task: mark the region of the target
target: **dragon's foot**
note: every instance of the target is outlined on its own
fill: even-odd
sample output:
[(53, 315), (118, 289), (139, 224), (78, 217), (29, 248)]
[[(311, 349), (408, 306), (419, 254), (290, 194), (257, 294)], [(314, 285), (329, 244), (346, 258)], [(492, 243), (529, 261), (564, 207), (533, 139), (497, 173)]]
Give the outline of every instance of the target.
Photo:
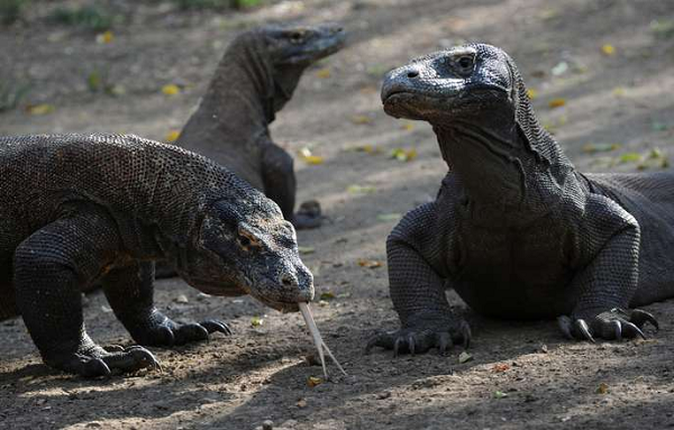
[(137, 325), (130, 331), (135, 341), (143, 345), (169, 347), (177, 345), (182, 345), (193, 342), (209, 340), (209, 334), (216, 332), (220, 332), (226, 335), (231, 335), (232, 331), (226, 323), (222, 321), (214, 319), (206, 320), (199, 323), (192, 323), (180, 324), (156, 312), (148, 324)]
[(379, 333), (371, 338), (366, 347), (366, 354), (375, 346), (387, 349), (393, 349), (394, 357), (401, 353), (409, 353), (413, 355), (417, 353), (423, 353), (432, 348), (437, 348), (442, 356), (454, 345), (462, 344), (464, 348), (468, 348), (471, 337), (471, 331), (467, 322), (462, 320), (457, 324), (452, 324), (449, 328), (447, 324), (435, 324), (427, 323), (412, 327), (403, 328), (397, 331)]
[(647, 322), (650, 323), (657, 329), (659, 328), (658, 322), (653, 315), (648, 312), (639, 309), (627, 310), (619, 308), (614, 308), (609, 311), (603, 312), (593, 317), (587, 319), (564, 316), (557, 317), (560, 328), (565, 336), (570, 339), (574, 339), (587, 340), (594, 343), (596, 337), (608, 340), (620, 340), (624, 338), (646, 337), (641, 329)]
[(157, 369), (161, 369), (159, 363), (152, 353), (143, 347), (135, 345), (126, 348), (118, 347), (102, 348), (98, 346), (79, 350), (73, 353), (57, 353), (45, 354), (44, 359), (45, 363), (55, 368), (85, 377), (92, 377), (107, 376), (113, 373), (124, 373), (133, 372), (143, 368), (151, 367)]
[(321, 225), (323, 220), (321, 207), (319, 202), (315, 200), (311, 200), (302, 203), (296, 213), (294, 214), (292, 222), (296, 229), (307, 229), (316, 228)]

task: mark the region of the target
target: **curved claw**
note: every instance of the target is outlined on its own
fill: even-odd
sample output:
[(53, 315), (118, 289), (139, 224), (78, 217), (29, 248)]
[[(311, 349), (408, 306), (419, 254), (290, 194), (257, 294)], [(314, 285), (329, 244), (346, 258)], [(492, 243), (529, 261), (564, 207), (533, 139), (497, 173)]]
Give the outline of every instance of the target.
[(218, 320), (207, 320), (200, 323), (200, 325), (206, 329), (210, 333), (219, 332), (225, 334), (223, 335), (229, 336), (233, 334), (231, 329), (225, 322)]
[(415, 341), (414, 336), (413, 334), (409, 334), (407, 338), (407, 345), (409, 352), (411, 355), (415, 355)]
[(595, 341), (591, 333), (588, 325), (586, 321), (582, 319), (579, 319), (574, 322), (574, 328), (587, 340), (593, 343), (595, 343)]
[(630, 321), (640, 328), (647, 322), (654, 326), (656, 330), (659, 330), (659, 324), (655, 317), (650, 313), (646, 311), (639, 309), (634, 309), (631, 314)]
[(400, 347), (402, 343), (403, 339), (402, 337), (397, 337), (394, 344), (393, 353), (394, 357), (397, 357), (399, 354)]
[(641, 337), (645, 341), (646, 337), (642, 330), (636, 325), (630, 322), (626, 322), (622, 325), (624, 326), (623, 332), (629, 337), (636, 337), (637, 335)]
[(450, 334), (448, 333), (442, 333), (439, 335), (438, 344), (439, 354), (442, 356), (446, 355), (447, 349), (453, 345)]
[(622, 336), (623, 330), (621, 322), (617, 320), (616, 320), (612, 322), (612, 325), (614, 329), (614, 334), (613, 332), (614, 339), (618, 341), (622, 340)]

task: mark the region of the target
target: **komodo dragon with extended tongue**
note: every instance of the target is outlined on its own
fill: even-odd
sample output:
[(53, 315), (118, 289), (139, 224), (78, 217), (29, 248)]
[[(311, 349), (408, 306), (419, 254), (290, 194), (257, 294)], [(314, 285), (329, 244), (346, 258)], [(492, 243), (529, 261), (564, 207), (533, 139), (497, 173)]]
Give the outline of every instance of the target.
[(385, 112), (395, 117), (428, 121), (434, 128), (443, 157), (450, 169), (435, 201), (414, 209), (405, 216), (388, 237), (387, 248), (391, 297), (402, 324), (401, 330), (375, 335), (367, 347), (380, 346), (399, 352), (422, 352), (436, 346), (443, 352), (454, 343), (469, 344), (470, 326), (451, 311), (444, 289), (452, 287), (469, 306), (480, 314), (511, 319), (557, 318), (562, 331), (568, 338), (609, 340), (644, 336), (641, 328), (647, 321), (658, 327), (654, 316), (640, 309), (627, 309), (674, 297), (674, 172), (622, 174), (584, 174), (577, 171), (553, 138), (540, 126), (515, 63), (502, 49), (482, 44), (469, 44), (422, 57), (388, 73), (382, 86), (382, 96)]
[(290, 220), (298, 228), (310, 228), (319, 226), (322, 218), (319, 204), (315, 201), (304, 203), (297, 214), (293, 213), (295, 204), (296, 184), (292, 157), (270, 139), (269, 125), (275, 118), (275, 114), (289, 101), (305, 69), (313, 63), (336, 52), (344, 46), (345, 33), (340, 25), (329, 23), (312, 26), (265, 26), (241, 33), (228, 47), (198, 108), (188, 121), (176, 142), (179, 146), (204, 155), (228, 168), (272, 199), (279, 205), (286, 219)]
[(300, 260), (293, 225), (284, 219), (278, 205), (225, 168), (197, 154), (176, 147), (131, 136), (93, 134), (83, 135), (0, 137), (0, 320), (20, 313), (46, 365), (85, 376), (96, 376), (157, 365), (152, 353), (139, 346), (106, 350), (89, 338), (84, 328), (80, 289), (100, 280), (113, 312), (140, 345), (170, 346), (206, 339), (215, 331), (230, 333), (226, 324), (217, 320), (178, 325), (156, 309), (153, 303), (154, 261), (167, 260), (190, 285), (208, 294), (223, 296), (250, 294), (265, 304), (282, 311), (297, 311), (298, 303), (310, 301), (314, 295), (313, 276)]

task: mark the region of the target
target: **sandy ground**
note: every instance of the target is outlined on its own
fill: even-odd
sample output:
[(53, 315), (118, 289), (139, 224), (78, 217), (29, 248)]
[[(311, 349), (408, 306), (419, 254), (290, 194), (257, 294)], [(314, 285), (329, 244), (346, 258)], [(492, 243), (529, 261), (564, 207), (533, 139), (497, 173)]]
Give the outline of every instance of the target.
[[(298, 160), (299, 201), (318, 197), (330, 220), (322, 229), (299, 232), (300, 245), (314, 249), (302, 257), (316, 276), (317, 296), (328, 293), (335, 297), (313, 307), (327, 342), (350, 374), (343, 378), (331, 367), (335, 380), (310, 388), (306, 378), (320, 375), (320, 368), (306, 363), (314, 348), (298, 314), (283, 315), (245, 297), (238, 299), (205, 298), (178, 279), (157, 282), (158, 306), (180, 321), (217, 317), (229, 321), (237, 333), (228, 338), (215, 334), (210, 342), (171, 350), (153, 349), (165, 370), (92, 381), (60, 374), (43, 365), (20, 319), (0, 323), (0, 428), (179, 428), (254, 429), (268, 419), (281, 429), (390, 429), (674, 428), (674, 307), (672, 301), (647, 306), (662, 324), (660, 332), (648, 331), (649, 340), (592, 344), (564, 341), (553, 321), (511, 322), (486, 319), (470, 311), (453, 292), (449, 294), (452, 305), (464, 312), (473, 329), (472, 360), (459, 364), (460, 347), (444, 358), (435, 353), (394, 359), (390, 351), (362, 352), (373, 331), (398, 327), (388, 294), (384, 242), (398, 215), (433, 197), (446, 170), (429, 125), (391, 119), (381, 111), (378, 90), (384, 72), (416, 56), (467, 40), (481, 40), (504, 47), (516, 59), (530, 87), (536, 91), (534, 104), (544, 124), (553, 130), (579, 168), (592, 171), (654, 169), (666, 163), (666, 152), (674, 150), (674, 35), (674, 6), (670, 1), (417, 0), (282, 1), (246, 13), (180, 12), (168, 2), (109, 1), (127, 17), (123, 24), (114, 25), (112, 43), (100, 44), (92, 32), (48, 23), (45, 18), (61, 1), (34, 1), (23, 23), (0, 28), (0, 78), (3, 82), (29, 80), (33, 89), (18, 109), (0, 113), (0, 134), (79, 131), (130, 132), (163, 141), (171, 130), (179, 130), (193, 109), (226, 45), (240, 29), (270, 21), (342, 21), (351, 34), (350, 46), (307, 72), (294, 97), (274, 123), (273, 137), (294, 153), (305, 146), (326, 159), (324, 165), (308, 165)], [(85, 313), (90, 336), (104, 344), (130, 344), (130, 338), (111, 313), (101, 292), (88, 295)], [(91, 93), (86, 79), (95, 69), (124, 94)], [(407, 163), (389, 157), (395, 148), (416, 149), (418, 157)], [(30, 114), (27, 103), (34, 107), (47, 104), (55, 109), (46, 115)], [(167, 97), (160, 88), (177, 83), (183, 91)], [(385, 263), (379, 268), (360, 267), (359, 258)], [(620, 144), (611, 152), (588, 153), (587, 148), (604, 149), (611, 144)], [(372, 154), (356, 151), (366, 144), (381, 150)], [(366, 187), (362, 194), (347, 191), (353, 184)], [(549, 102), (563, 98), (565, 106), (550, 108)]]

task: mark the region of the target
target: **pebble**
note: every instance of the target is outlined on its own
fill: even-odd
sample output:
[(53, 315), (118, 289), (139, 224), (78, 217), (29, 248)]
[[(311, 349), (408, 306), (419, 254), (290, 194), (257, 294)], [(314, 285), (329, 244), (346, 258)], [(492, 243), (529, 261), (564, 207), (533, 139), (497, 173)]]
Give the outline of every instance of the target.
[(273, 430), (273, 426), (274, 426), (273, 422), (270, 420), (264, 420), (262, 424), (262, 429), (265, 430)]

